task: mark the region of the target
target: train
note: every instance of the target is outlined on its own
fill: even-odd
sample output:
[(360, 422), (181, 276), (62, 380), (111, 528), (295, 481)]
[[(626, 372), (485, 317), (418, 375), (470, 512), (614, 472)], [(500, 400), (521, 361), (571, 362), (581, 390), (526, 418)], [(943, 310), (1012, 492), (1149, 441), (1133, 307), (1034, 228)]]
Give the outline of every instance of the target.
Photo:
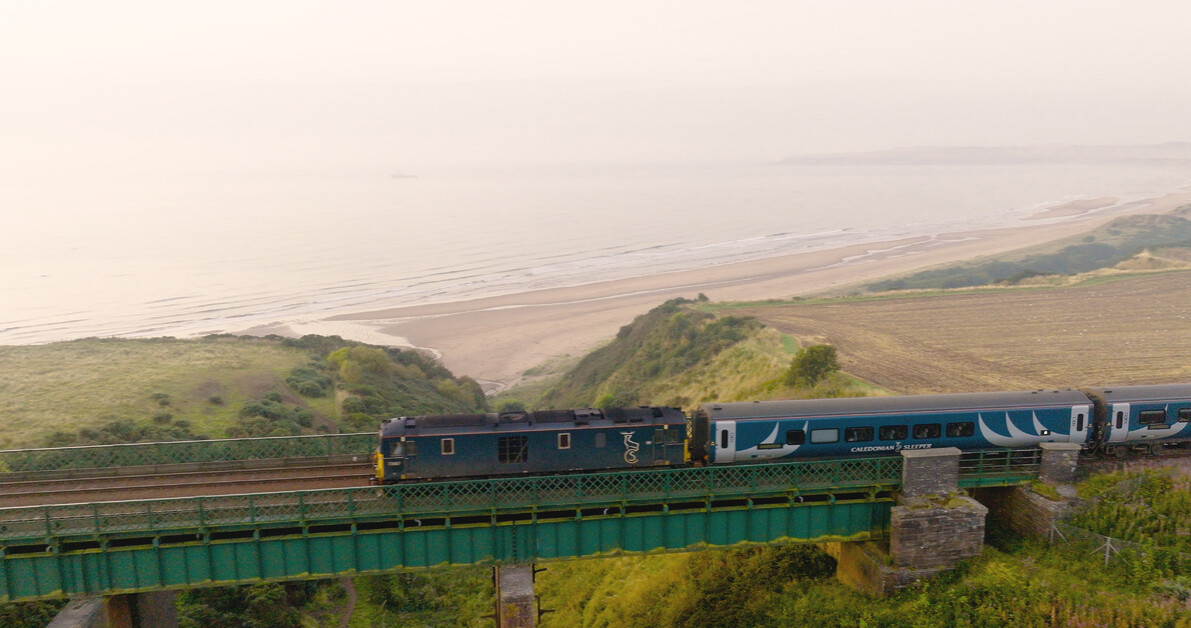
[(1191, 383), (1076, 389), (718, 403), (705, 403), (688, 414), (677, 408), (655, 406), (415, 416), (385, 419), (379, 429), (375, 482), (384, 483), (607, 471), (668, 467), (783, 462), (801, 459), (888, 455), (904, 450), (954, 447), (964, 450), (1031, 447), (1046, 442), (1078, 443), (1089, 453), (1108, 455), (1152, 453), (1191, 445)]

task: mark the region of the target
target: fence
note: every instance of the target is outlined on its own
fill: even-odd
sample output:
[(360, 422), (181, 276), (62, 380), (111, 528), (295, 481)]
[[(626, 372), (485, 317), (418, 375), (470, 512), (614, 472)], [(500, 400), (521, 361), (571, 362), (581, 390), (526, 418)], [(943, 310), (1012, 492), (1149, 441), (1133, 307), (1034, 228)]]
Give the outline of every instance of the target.
[(250, 460), (335, 456), (342, 455), (369, 455), (376, 448), (377, 436), (375, 432), (366, 433), (184, 441), (65, 447), (0, 451), (0, 473), (41, 472), (49, 471), (198, 463), (227, 462)]

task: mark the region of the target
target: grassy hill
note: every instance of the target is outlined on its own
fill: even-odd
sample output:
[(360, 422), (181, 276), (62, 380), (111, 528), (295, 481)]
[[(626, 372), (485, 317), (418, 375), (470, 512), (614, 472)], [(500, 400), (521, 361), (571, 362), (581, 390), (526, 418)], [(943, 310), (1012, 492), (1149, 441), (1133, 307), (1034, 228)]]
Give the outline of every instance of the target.
[(339, 338), (308, 337), (300, 340), (214, 336), (196, 340), (160, 339), (90, 339), (34, 346), (0, 346), (0, 449), (73, 443), (280, 434), (371, 430), (384, 415), (474, 411), (485, 403), (471, 380), (455, 378), (450, 372), (416, 353), (358, 345)]
[[(456, 378), (450, 371), (416, 352), (363, 345), (334, 337), (309, 336), (298, 339), (213, 336), (201, 339), (89, 339), (35, 346), (0, 346), (0, 448), (217, 437), (374, 430), (382, 417), (410, 414), (473, 412), (487, 408), (480, 386), (468, 378)], [(337, 582), (266, 583), (247, 587), (215, 587), (188, 591), (179, 597), (181, 625), (225, 626), (242, 625), (296, 626), (338, 625), (346, 593)], [(416, 623), (436, 623), (444, 617), (458, 618), (449, 607), (465, 599), (476, 617), (490, 608), (491, 586), (482, 568), (462, 574), (412, 574), (357, 580), (364, 597), (359, 606), (360, 623), (399, 600), (406, 608), (402, 617)], [(0, 607), (0, 626), (44, 626), (61, 604), (31, 603)], [(442, 583), (453, 595), (439, 593)]]
[[(799, 343), (750, 317), (715, 315), (701, 309), (706, 302), (676, 299), (660, 305), (621, 328), (616, 337), (552, 380), (552, 384), (529, 403), (535, 408), (600, 407), (657, 404), (690, 409), (705, 401), (726, 401), (862, 394), (866, 387), (843, 376), (832, 377), (814, 389), (791, 387), (782, 380)], [(514, 389), (500, 399), (527, 397), (520, 389)]]
[[(950, 289), (998, 284), (1015, 285), (1035, 278), (1075, 275), (1116, 266), (1140, 255), (1154, 258), (1153, 250), (1191, 248), (1191, 204), (1167, 214), (1122, 216), (1090, 232), (1037, 247), (1033, 247), (995, 258), (980, 260), (948, 267), (926, 270), (869, 284), (863, 288), (867, 291)], [(1186, 265), (1184, 254), (1176, 252), (1166, 260), (1168, 265)]]

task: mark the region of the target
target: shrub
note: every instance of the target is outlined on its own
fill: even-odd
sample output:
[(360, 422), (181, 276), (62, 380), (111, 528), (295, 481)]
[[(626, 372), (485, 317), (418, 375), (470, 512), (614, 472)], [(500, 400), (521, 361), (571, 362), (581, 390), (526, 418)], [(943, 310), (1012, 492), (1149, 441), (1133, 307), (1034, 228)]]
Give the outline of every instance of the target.
[(829, 375), (839, 370), (840, 366), (838, 362), (836, 347), (829, 345), (812, 345), (812, 346), (800, 349), (793, 359), (785, 377), (786, 384), (795, 385), (803, 384), (809, 386), (813, 386)]

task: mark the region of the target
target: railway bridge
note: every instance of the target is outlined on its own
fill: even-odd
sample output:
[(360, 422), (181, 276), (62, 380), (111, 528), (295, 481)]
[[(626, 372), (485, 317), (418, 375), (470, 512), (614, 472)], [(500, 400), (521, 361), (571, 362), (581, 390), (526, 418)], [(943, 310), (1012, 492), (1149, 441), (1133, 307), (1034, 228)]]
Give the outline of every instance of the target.
[[(0, 602), (88, 596), (124, 596), (193, 587), (347, 576), (454, 565), (521, 565), (558, 559), (679, 551), (752, 544), (820, 543), (839, 559), (841, 578), (877, 593), (938, 572), (981, 550), (986, 509), (960, 490), (1015, 486), (1033, 481), (1048, 468), (1074, 471), (1075, 452), (1051, 444), (1049, 449), (983, 451), (921, 450), (886, 457), (489, 479), (378, 486), (363, 485), (362, 473), (341, 480), (357, 486), (298, 490), (281, 479), (273, 491), (93, 501), (82, 495), (74, 504), (57, 495), (52, 504), (12, 505), (0, 501)], [(369, 434), (0, 452), (0, 482), (111, 477), (209, 472), (229, 474), (267, 467), (307, 468), (329, 464), (358, 464), (364, 473), (375, 435)], [(875, 556), (887, 543), (892, 561)]]

